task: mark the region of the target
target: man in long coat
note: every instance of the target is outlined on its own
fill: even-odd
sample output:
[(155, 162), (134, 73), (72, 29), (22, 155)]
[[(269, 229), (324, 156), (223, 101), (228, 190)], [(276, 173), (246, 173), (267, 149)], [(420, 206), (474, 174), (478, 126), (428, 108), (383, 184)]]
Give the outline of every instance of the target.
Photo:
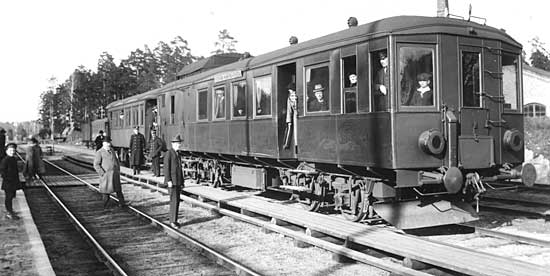
[(180, 157), (177, 151), (182, 141), (179, 134), (171, 140), (171, 148), (167, 152), (164, 157), (164, 172), (165, 178), (164, 182), (168, 187), (170, 194), (170, 214), (169, 212), (170, 225), (175, 228), (179, 227), (181, 225), (178, 222), (178, 213), (180, 196), (181, 190), (184, 185), (184, 180), (182, 170), (182, 166)]
[(2, 189), (5, 193), (5, 206), (7, 211), (6, 218), (11, 219), (17, 219), (19, 218), (16, 214), (13, 209), (12, 201), (16, 196), (16, 191), (21, 188), (21, 184), (19, 180), (19, 175), (16, 156), (14, 157), (17, 145), (13, 143), (7, 144), (6, 151), (7, 155), (0, 162), (0, 173), (2, 177)]
[(145, 138), (143, 134), (139, 133), (139, 126), (136, 126), (133, 130), (134, 134), (130, 138), (130, 146), (129, 144), (130, 152), (130, 165), (133, 169), (133, 175), (140, 174), (141, 165), (143, 165), (144, 161), (144, 151), (146, 144)]
[(42, 159), (43, 154), (41, 148), (37, 139), (33, 137), (30, 141), (29, 145), (26, 149), (26, 159), (23, 173), (26, 177), (28, 183), (31, 183), (35, 179), (36, 175), (39, 175), (45, 172), (45, 166)]
[(111, 140), (109, 136), (105, 136), (103, 142), (102, 148), (96, 152), (94, 160), (94, 168), (100, 177), (99, 188), (103, 196), (104, 208), (107, 208), (111, 193), (116, 192), (120, 207), (125, 206), (124, 197), (121, 189), (120, 176), (120, 164), (116, 153), (111, 147)]
[(149, 157), (151, 158), (153, 175), (157, 177), (161, 176), (160, 175), (160, 163), (161, 153), (166, 150), (164, 141), (159, 137), (156, 134), (156, 130), (152, 130), (151, 133), (152, 136), (150, 141), (149, 152)]

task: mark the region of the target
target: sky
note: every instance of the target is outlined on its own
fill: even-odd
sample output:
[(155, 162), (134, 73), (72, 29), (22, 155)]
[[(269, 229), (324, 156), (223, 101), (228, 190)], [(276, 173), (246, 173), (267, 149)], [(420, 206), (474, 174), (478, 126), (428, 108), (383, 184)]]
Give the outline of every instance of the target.
[[(256, 56), (287, 46), (289, 36), (297, 36), (301, 42), (347, 28), (347, 19), (352, 15), (362, 24), (388, 17), (402, 15), (436, 16), (437, 0), (376, 0), (330, 0), (273, 0), (269, 1), (255, 0), (226, 1), (208, 0), (194, 1), (174, 0), (134, 1), (118, 0), (19, 0), (0, 2), (0, 122), (16, 122), (39, 119), (40, 94), (51, 86), (49, 79), (54, 76), (61, 84), (80, 64), (95, 72), (100, 54), (105, 51), (111, 54), (116, 61), (127, 58), (130, 52), (145, 45), (154, 48), (159, 41), (169, 42), (178, 35), (187, 40), (192, 54), (207, 56), (213, 51), (218, 32), (225, 28), (237, 40), (236, 49), (241, 52), (247, 51)], [(545, 1), (527, 0), (513, 2), (490, 0), (449, 0), (450, 14), (468, 17), (468, 6), (472, 3), (472, 15), (487, 18), (487, 25), (503, 29), (523, 45), (527, 53), (531, 53), (529, 40), (538, 36), (543, 43), (550, 43), (550, 33), (547, 28), (550, 22)]]

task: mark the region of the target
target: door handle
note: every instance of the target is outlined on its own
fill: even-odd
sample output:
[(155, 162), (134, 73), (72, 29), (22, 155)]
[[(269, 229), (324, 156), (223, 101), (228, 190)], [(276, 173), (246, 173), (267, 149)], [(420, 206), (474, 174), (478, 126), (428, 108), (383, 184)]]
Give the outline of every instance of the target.
[(474, 92), (475, 94), (476, 95), (488, 98), (493, 101), (499, 103), (504, 102), (504, 96), (495, 96), (491, 95), (486, 92)]

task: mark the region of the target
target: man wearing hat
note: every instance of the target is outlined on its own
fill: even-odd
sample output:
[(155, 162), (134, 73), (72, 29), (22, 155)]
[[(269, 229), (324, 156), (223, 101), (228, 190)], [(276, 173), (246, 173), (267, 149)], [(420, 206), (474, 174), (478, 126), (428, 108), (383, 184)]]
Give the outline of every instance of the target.
[(140, 169), (144, 162), (144, 152), (146, 145), (145, 138), (143, 134), (139, 133), (139, 126), (134, 126), (133, 133), (130, 138), (130, 142), (129, 146), (130, 150), (130, 165), (133, 169), (133, 175), (140, 174)]
[(111, 193), (116, 192), (120, 207), (125, 206), (124, 197), (121, 189), (120, 176), (120, 165), (118, 157), (116, 153), (111, 146), (111, 139), (109, 136), (105, 136), (100, 149), (95, 153), (94, 162), (94, 168), (100, 177), (99, 185), (99, 189), (103, 196), (104, 208), (107, 208)]
[(389, 63), (387, 53), (385, 50), (378, 53), (380, 63), (381, 67), (378, 71), (376, 77), (375, 82), (374, 101), (374, 105), (375, 111), (387, 111), (387, 103), (389, 87), (390, 76)]
[(151, 159), (152, 163), (152, 170), (153, 174), (156, 178), (160, 176), (160, 161), (161, 153), (167, 150), (166, 149), (165, 143), (161, 138), (156, 135), (156, 130), (153, 129), (151, 132), (151, 138), (149, 144), (149, 158)]
[(315, 95), (315, 99), (311, 100), (308, 104), (308, 112), (325, 111), (329, 110), (328, 105), (324, 98), (324, 92), (325, 88), (320, 84), (315, 84), (313, 91), (314, 95)]
[(22, 188), (21, 184), (19, 180), (19, 173), (17, 163), (17, 159), (15, 156), (17, 145), (13, 143), (9, 143), (6, 147), (6, 155), (0, 162), (0, 173), (2, 177), (2, 189), (5, 193), (5, 206), (7, 213), (5, 218), (12, 219), (17, 219), (19, 218), (16, 214), (13, 209), (12, 201), (16, 196), (16, 191)]
[(170, 225), (175, 228), (179, 227), (178, 216), (179, 203), (181, 190), (184, 185), (184, 180), (182, 170), (182, 163), (179, 155), (177, 151), (179, 148), (182, 141), (180, 135), (176, 135), (171, 141), (171, 148), (167, 152), (164, 157), (164, 175), (165, 177), (164, 182), (167, 186), (170, 194), (170, 210), (169, 215)]
[(104, 134), (103, 130), (99, 130), (99, 133), (97, 137), (95, 138), (94, 143), (96, 147), (96, 151), (100, 149), (101, 148), (103, 144)]

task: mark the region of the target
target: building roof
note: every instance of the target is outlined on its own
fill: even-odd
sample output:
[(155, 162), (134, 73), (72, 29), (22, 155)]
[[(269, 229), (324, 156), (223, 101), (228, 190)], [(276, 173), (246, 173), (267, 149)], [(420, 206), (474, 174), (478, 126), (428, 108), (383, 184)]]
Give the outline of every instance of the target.
[(526, 72), (530, 72), (538, 75), (545, 78), (550, 78), (550, 71), (548, 71), (538, 68), (534, 67), (524, 63), (523, 68), (524, 73)]

